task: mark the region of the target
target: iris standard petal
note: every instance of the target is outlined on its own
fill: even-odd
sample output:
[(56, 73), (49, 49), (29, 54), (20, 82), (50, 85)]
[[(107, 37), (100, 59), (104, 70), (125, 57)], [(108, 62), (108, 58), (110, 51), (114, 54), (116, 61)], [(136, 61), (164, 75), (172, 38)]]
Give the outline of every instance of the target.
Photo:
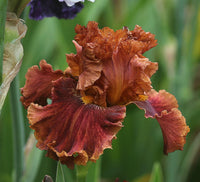
[(75, 41), (73, 41), (75, 45), (77, 52), (77, 54), (67, 54), (67, 62), (69, 66), (66, 70), (65, 72), (72, 75), (73, 76), (78, 76), (78, 80), (77, 89), (81, 90), (85, 90), (88, 87), (94, 84), (94, 82), (100, 78), (102, 69), (102, 63), (100, 59), (95, 58), (95, 55), (93, 51), (94, 51), (92, 45), (88, 44), (87, 45), (86, 49), (81, 46)]
[(104, 87), (106, 87), (106, 91), (107, 95), (106, 99), (108, 105), (126, 105), (134, 101), (141, 100), (146, 100), (146, 93), (152, 89), (150, 77), (155, 73), (158, 68), (158, 64), (150, 61), (146, 57), (140, 58), (137, 54), (131, 58), (125, 53), (126, 48), (119, 47), (113, 54), (112, 61), (105, 62), (103, 66), (103, 74), (101, 82), (104, 82)]
[[(158, 68), (157, 63), (150, 62), (149, 60), (142, 55), (146, 51), (155, 46), (157, 41), (154, 39), (154, 35), (141, 29), (142, 27), (136, 26), (134, 30), (130, 31), (126, 28), (115, 31), (107, 27), (99, 30), (97, 22), (89, 22), (86, 27), (79, 25), (76, 26), (75, 30), (77, 34), (75, 37), (75, 44), (77, 51), (77, 55), (73, 54), (67, 55), (67, 60), (69, 67), (66, 72), (78, 77), (78, 82), (77, 89), (82, 91), (83, 95), (88, 97), (92, 97), (91, 101), (96, 104), (104, 106), (121, 105), (125, 105), (137, 100), (145, 100), (145, 93), (151, 90), (151, 84), (150, 77), (155, 73)], [(96, 89), (93, 92), (92, 89)], [(104, 101), (101, 99), (104, 98)]]
[(126, 26), (122, 29), (115, 31), (109, 28), (110, 27), (105, 27), (101, 29), (98, 28), (98, 23), (94, 22), (88, 22), (87, 27), (82, 26), (78, 24), (75, 28), (75, 32), (77, 33), (75, 37), (75, 41), (80, 45), (85, 48), (88, 43), (93, 44), (93, 47), (96, 58), (99, 58), (103, 60), (111, 59), (112, 57), (113, 51), (117, 49), (119, 44), (123, 42), (133, 42), (134, 40), (134, 44), (128, 44), (132, 47), (127, 47), (128, 49), (126, 50), (127, 54), (131, 57), (136, 54), (141, 55), (145, 52), (154, 47), (157, 45), (157, 40), (155, 39), (155, 35), (150, 33), (151, 32), (145, 32), (140, 26), (136, 25), (134, 29), (135, 30), (130, 31)]

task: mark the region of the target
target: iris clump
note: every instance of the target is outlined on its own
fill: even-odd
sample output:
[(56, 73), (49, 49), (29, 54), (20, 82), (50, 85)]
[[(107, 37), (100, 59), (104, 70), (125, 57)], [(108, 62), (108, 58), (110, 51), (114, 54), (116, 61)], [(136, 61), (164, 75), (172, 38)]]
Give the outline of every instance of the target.
[[(76, 33), (74, 43), (76, 48), (77, 54), (67, 54), (67, 62), (69, 66), (64, 72), (60, 70), (54, 71), (51, 66), (44, 59), (40, 63), (40, 67), (34, 66), (29, 69), (26, 75), (26, 81), (25, 85), (21, 90), (22, 95), (21, 101), (27, 110), (30, 126), (35, 132), (35, 136), (38, 142), (37, 147), (42, 150), (46, 150), (48, 157), (61, 161), (61, 163), (66, 164), (69, 168), (73, 168), (75, 164), (84, 165), (89, 161), (96, 161), (106, 148), (111, 148), (112, 139), (115, 139), (118, 132), (122, 127), (122, 123), (126, 115), (126, 105), (133, 103), (145, 111), (145, 117), (149, 117), (157, 119), (163, 133), (164, 145), (164, 153), (167, 154), (176, 150), (183, 150), (186, 136), (190, 130), (186, 123), (185, 118), (179, 110), (176, 98), (171, 94), (164, 90), (156, 91), (152, 88), (150, 78), (158, 70), (158, 64), (150, 61), (143, 54), (150, 49), (156, 46), (157, 42), (154, 35), (149, 32), (146, 32), (137, 24), (132, 32), (126, 27), (120, 30), (115, 31), (107, 27), (99, 30), (97, 22), (89, 22), (87, 27), (77, 25), (75, 29)], [(52, 103), (48, 104), (46, 99), (51, 99)], [(134, 118), (132, 122), (137, 122)]]

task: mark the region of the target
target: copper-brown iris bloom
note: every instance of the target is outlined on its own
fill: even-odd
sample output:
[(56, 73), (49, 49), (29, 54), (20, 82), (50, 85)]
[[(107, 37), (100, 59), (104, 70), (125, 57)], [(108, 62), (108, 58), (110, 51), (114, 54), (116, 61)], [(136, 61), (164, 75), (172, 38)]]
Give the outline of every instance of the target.
[[(145, 117), (156, 118), (159, 123), (162, 130), (164, 141), (164, 154), (178, 150), (182, 150), (185, 143), (185, 138), (190, 129), (186, 124), (185, 119), (179, 110), (176, 98), (172, 95), (164, 90), (157, 92), (152, 89), (150, 78), (158, 68), (158, 64), (150, 61), (142, 54), (157, 45), (154, 35), (148, 32), (143, 31), (141, 27), (137, 26), (131, 32), (126, 27), (121, 30), (115, 31), (107, 27), (99, 30), (97, 22), (89, 22), (87, 27), (77, 25), (75, 29), (76, 33), (74, 43), (78, 54), (67, 54), (67, 62), (69, 66), (63, 73), (61, 70), (53, 71), (52, 67), (43, 60), (40, 63), (40, 70), (37, 65), (29, 69), (26, 75), (26, 85), (21, 89), (22, 95), (21, 100), (23, 104), (27, 109), (30, 126), (35, 132), (35, 136), (38, 142), (37, 147), (42, 150), (47, 150), (47, 156), (57, 160), (71, 168), (76, 164), (84, 165), (89, 161), (96, 161), (106, 148), (111, 148), (112, 139), (116, 137), (117, 132), (121, 129), (126, 113), (126, 105), (133, 103), (140, 108), (145, 110)], [(52, 104), (47, 104), (47, 98), (52, 100)]]

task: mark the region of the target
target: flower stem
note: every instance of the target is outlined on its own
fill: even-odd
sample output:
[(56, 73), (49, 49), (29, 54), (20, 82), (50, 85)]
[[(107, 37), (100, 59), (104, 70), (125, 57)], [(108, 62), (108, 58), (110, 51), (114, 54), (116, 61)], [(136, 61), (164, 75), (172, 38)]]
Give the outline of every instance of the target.
[(2, 74), (3, 70), (2, 68), (3, 62), (3, 58), (4, 42), (4, 38), (5, 26), (6, 14), (8, 1), (6, 0), (1, 0), (0, 3), (0, 13), (1, 11), (0, 16), (0, 83), (2, 83)]
[(99, 182), (101, 170), (101, 158), (99, 158), (95, 163), (93, 162), (87, 162), (89, 163), (85, 166), (76, 166), (76, 172), (77, 182)]
[(10, 95), (12, 119), (13, 123), (12, 122), (13, 130), (13, 141), (14, 161), (14, 182), (20, 182), (23, 174), (24, 166), (24, 146), (25, 142), (24, 131), (24, 122), (22, 108), (21, 104), (19, 100), (20, 96), (19, 89), (19, 79), (17, 75), (16, 77), (11, 84), (10, 91)]
[(88, 168), (90, 163), (85, 166), (78, 166), (77, 164), (76, 169), (77, 182), (86, 182), (86, 178), (88, 173)]
[(93, 162), (89, 168), (87, 178), (87, 182), (98, 182), (100, 181), (101, 169), (101, 156), (94, 164)]

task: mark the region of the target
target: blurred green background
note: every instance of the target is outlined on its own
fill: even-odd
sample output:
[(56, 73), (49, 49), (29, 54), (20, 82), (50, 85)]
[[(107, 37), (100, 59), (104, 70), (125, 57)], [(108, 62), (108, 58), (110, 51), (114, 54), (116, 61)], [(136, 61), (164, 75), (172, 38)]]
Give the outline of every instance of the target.
[[(164, 89), (175, 95), (178, 101), (181, 110), (191, 130), (187, 137), (187, 141), (183, 151), (177, 151), (166, 156), (163, 153), (163, 140), (161, 130), (157, 121), (152, 119), (145, 119), (144, 115), (144, 111), (140, 110), (134, 105), (127, 106), (127, 115), (124, 122), (124, 126), (117, 135), (117, 140), (113, 140), (113, 150), (106, 149), (98, 165), (101, 163), (100, 180), (104, 182), (114, 181), (118, 177), (121, 181), (126, 180), (130, 182), (146, 182), (150, 181), (167, 182), (199, 182), (200, 176), (200, 113), (200, 0), (96, 0), (95, 3), (87, 2), (84, 3), (85, 7), (74, 20), (61, 20), (54, 18), (47, 18), (41, 21), (33, 21), (28, 18), (28, 7), (25, 11), (24, 15), (28, 29), (26, 36), (23, 40), (24, 52), (24, 56), (22, 66), (18, 75), (20, 82), (20, 87), (24, 87), (26, 70), (33, 65), (37, 65), (41, 59), (44, 59), (53, 66), (54, 70), (57, 69), (65, 70), (67, 66), (65, 53), (76, 53), (75, 48), (72, 41), (75, 35), (74, 28), (76, 24), (86, 25), (88, 21), (97, 21), (100, 28), (107, 26), (116, 30), (126, 26), (132, 31), (137, 23), (146, 31), (153, 33), (158, 41), (158, 45), (144, 55), (152, 61), (159, 62), (159, 69), (156, 74), (152, 77), (153, 87), (157, 90)], [(11, 182), (15, 170), (13, 166), (14, 157), (12, 127), (12, 118), (10, 113), (10, 109), (12, 104), (9, 94), (8, 95), (0, 117), (0, 182)], [(46, 173), (55, 179), (55, 174), (57, 163), (54, 161), (45, 157), (45, 152), (40, 152), (38, 149), (34, 148), (27, 162), (31, 172), (27, 182), (41, 182)], [(25, 139), (27, 141), (30, 135), (30, 131), (28, 121), (26, 117), (26, 112), (23, 108), (24, 117)], [(67, 172), (67, 182), (73, 181), (74, 171), (68, 170), (64, 168)], [(154, 176), (157, 180), (152, 180)], [(156, 175), (161, 176), (156, 178)]]

